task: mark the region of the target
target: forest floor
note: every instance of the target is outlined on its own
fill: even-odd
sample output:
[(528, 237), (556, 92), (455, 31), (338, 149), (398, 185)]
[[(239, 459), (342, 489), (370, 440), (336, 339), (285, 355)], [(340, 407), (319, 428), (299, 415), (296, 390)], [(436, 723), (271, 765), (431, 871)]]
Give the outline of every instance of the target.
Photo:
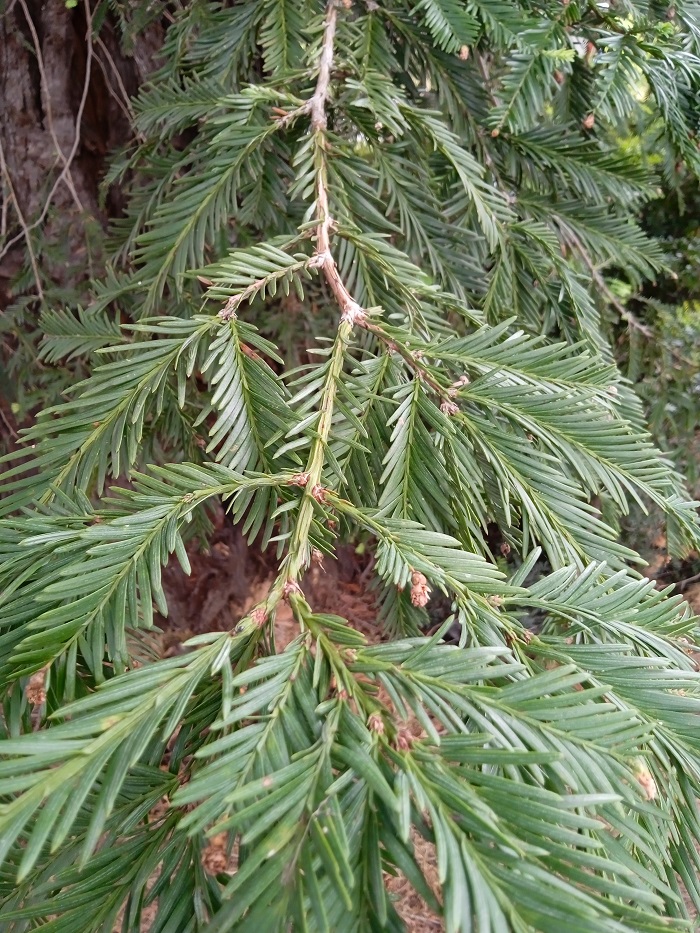
[[(192, 573), (186, 577), (178, 566), (168, 565), (164, 579), (170, 610), (169, 619), (159, 619), (160, 632), (149, 649), (162, 656), (171, 656), (183, 650), (182, 644), (193, 636), (206, 631), (227, 630), (266, 594), (272, 578), (272, 563), (260, 558), (257, 562), (220, 514), (208, 554), (189, 547)], [(371, 641), (381, 641), (382, 633), (376, 619), (376, 604), (367, 584), (370, 569), (367, 556), (356, 555), (351, 548), (341, 549), (338, 560), (326, 559), (323, 566), (313, 565), (304, 582), (304, 593), (315, 611), (332, 613), (345, 617)], [(432, 913), (403, 877), (387, 877), (387, 887), (409, 933), (435, 933), (444, 929), (442, 921)], [(674, 582), (700, 613), (700, 575), (695, 580), (694, 565), (674, 566), (666, 560), (663, 539), (659, 539), (652, 551), (646, 554), (648, 562), (647, 575), (665, 584)], [(211, 874), (234, 872), (236, 864), (226, 854), (226, 838), (224, 834), (211, 839), (204, 853), (203, 864)], [(414, 840), (418, 859), (431, 886), (437, 890), (437, 865), (434, 846), (417, 836)], [(278, 651), (295, 638), (298, 628), (284, 603), (276, 619), (275, 641)], [(149, 917), (145, 917), (141, 933), (147, 933), (150, 926)]]

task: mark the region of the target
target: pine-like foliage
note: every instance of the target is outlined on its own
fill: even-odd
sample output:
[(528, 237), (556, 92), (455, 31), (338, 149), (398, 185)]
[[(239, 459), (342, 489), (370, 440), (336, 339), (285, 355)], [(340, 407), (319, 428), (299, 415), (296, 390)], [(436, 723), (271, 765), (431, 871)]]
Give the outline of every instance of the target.
[[(26, 432), (22, 452), (5, 460), (0, 541), (0, 669), (4, 735), (0, 768), (0, 893), (3, 930), (96, 933), (138, 931), (149, 905), (158, 905), (150, 933), (249, 931), (401, 931), (405, 926), (386, 888), (387, 876), (402, 873), (451, 933), (646, 933), (690, 929), (688, 900), (699, 907), (700, 679), (691, 655), (698, 629), (687, 606), (630, 570), (637, 556), (617, 541), (616, 522), (633, 500), (665, 511), (670, 546), (680, 552), (698, 543), (696, 513), (674, 471), (645, 434), (640, 405), (614, 365), (608, 335), (622, 307), (606, 288), (604, 268), (635, 284), (664, 267), (663, 251), (634, 223), (634, 213), (655, 191), (655, 177), (640, 154), (618, 144), (625, 127), (643, 107), (660, 151), (700, 169), (695, 133), (700, 69), (697, 9), (690, 4), (483, 0), (242, 0), (185, 4), (169, 27), (162, 69), (135, 102), (139, 143), (113, 171), (133, 181), (129, 212), (115, 232), (114, 265), (85, 311), (55, 310), (43, 317), (45, 365), (75, 354), (91, 356), (91, 374)], [(170, 559), (188, 569), (187, 538), (205, 531), (207, 502), (220, 499), (254, 546), (275, 549), (279, 569), (266, 597), (226, 632), (196, 636), (183, 655), (147, 664), (134, 658), (135, 639), (168, 609), (160, 572)], [(303, 593), (309, 563), (358, 535), (370, 549), (385, 640), (369, 644), (348, 619), (316, 612)], [(200, 860), (209, 835), (227, 833), (236, 871), (211, 877)], [(299, 635), (276, 652), (273, 625), (282, 600), (290, 604)], [(435, 849), (439, 884), (431, 888), (415, 845), (421, 836)], [(451, 606), (432, 635), (424, 635), (431, 598), (442, 592)], [(490, 552), (496, 524), (506, 560)], [(310, 347), (293, 346), (304, 329), (313, 335)]]

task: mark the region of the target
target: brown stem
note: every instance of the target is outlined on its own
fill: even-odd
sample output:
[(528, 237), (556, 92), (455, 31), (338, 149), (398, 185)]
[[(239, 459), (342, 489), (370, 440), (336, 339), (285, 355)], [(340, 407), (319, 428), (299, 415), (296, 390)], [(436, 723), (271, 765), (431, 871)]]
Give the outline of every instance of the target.
[(312, 131), (325, 131), (327, 124), (326, 104), (329, 94), (331, 72), (334, 54), (334, 45), (337, 22), (337, 5), (335, 0), (329, 0), (323, 38), (321, 55), (319, 61), (319, 69), (316, 87), (310, 102), (311, 122)]
[(320, 58), (317, 84), (309, 105), (311, 128), (316, 138), (318, 163), (316, 174), (316, 206), (318, 219), (314, 265), (321, 269), (341, 311), (341, 321), (362, 325), (366, 319), (365, 312), (352, 296), (342, 280), (330, 247), (330, 235), (334, 222), (329, 210), (326, 156), (328, 145), (326, 133), (327, 127), (327, 106), (334, 53), (334, 44), (337, 22), (337, 0), (329, 0)]

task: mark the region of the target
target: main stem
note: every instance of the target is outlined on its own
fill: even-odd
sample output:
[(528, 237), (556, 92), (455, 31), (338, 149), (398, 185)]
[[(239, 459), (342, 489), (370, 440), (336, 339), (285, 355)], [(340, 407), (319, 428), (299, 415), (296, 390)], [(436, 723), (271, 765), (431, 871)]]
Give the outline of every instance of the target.
[(327, 179), (327, 152), (328, 148), (327, 125), (327, 105), (330, 89), (330, 81), (334, 52), (334, 44), (337, 22), (337, 0), (329, 0), (324, 31), (317, 84), (309, 106), (311, 116), (310, 125), (315, 138), (316, 156), (316, 212), (318, 217), (314, 265), (321, 269), (341, 311), (341, 320), (362, 323), (365, 314), (359, 304), (355, 301), (343, 282), (330, 248), (330, 238), (333, 222), (329, 209)]
[(316, 88), (308, 106), (316, 153), (316, 239), (313, 265), (321, 271), (337, 302), (341, 315), (321, 396), (318, 425), (304, 473), (304, 491), (291, 538), (287, 558), (267, 600), (268, 611), (272, 611), (281, 597), (298, 589), (298, 583), (310, 561), (309, 535), (317, 502), (323, 502), (324, 492), (321, 482), (334, 411), (338, 381), (342, 373), (344, 354), (350, 340), (354, 323), (365, 323), (365, 312), (354, 299), (343, 282), (330, 247), (330, 237), (334, 224), (329, 207), (327, 172), (327, 155), (329, 144), (327, 134), (327, 113), (338, 11), (336, 0), (329, 0), (327, 9)]
[(309, 533), (315, 508), (314, 501), (323, 502), (324, 492), (321, 481), (325, 458), (325, 451), (329, 438), (334, 409), (338, 380), (342, 372), (344, 352), (351, 336), (352, 324), (344, 319), (339, 326), (321, 399), (320, 415), (316, 436), (313, 441), (306, 469), (307, 480), (302, 500), (290, 544), (287, 580), (293, 584), (297, 583), (310, 559), (309, 546)]

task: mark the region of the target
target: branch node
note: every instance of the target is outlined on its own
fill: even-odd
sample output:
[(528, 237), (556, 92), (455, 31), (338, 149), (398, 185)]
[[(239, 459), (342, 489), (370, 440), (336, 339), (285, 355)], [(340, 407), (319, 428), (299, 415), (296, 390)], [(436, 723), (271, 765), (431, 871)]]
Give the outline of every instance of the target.
[(226, 305), (218, 312), (218, 317), (223, 321), (235, 320), (237, 318), (236, 309), (240, 301), (240, 296), (233, 296), (226, 301)]
[(287, 579), (283, 586), (282, 593), (283, 599), (288, 600), (292, 595), (301, 593), (301, 587), (294, 579)]
[(454, 415), (458, 413), (460, 409), (457, 404), (453, 402), (448, 400), (444, 400), (440, 405), (440, 409), (442, 413), (448, 416)]
[(353, 326), (355, 325), (362, 326), (366, 323), (367, 317), (364, 309), (353, 299), (347, 302), (340, 319), (349, 323)]
[(384, 720), (379, 712), (372, 712), (368, 718), (367, 724), (370, 731), (380, 735), (384, 734), (385, 730)]
[(259, 628), (263, 626), (268, 619), (268, 615), (267, 611), (263, 605), (260, 605), (251, 610), (250, 617), (254, 624)]

